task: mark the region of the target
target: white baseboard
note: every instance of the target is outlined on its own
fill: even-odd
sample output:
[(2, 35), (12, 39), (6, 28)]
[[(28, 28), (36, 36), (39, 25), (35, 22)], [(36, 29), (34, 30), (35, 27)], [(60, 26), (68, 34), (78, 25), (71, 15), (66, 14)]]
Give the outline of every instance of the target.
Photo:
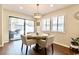
[(0, 47), (3, 47), (5, 43), (8, 43), (10, 41), (4, 41), (6, 42), (2, 42), (2, 46), (1, 44)]
[(57, 42), (53, 42), (56, 44), (69, 48), (69, 46), (67, 45), (62, 44)]
[(6, 42), (2, 42), (2, 46), (1, 44), (0, 47), (3, 47), (5, 43), (8, 43), (10, 41), (4, 41)]
[(10, 41), (5, 41), (4, 44), (9, 42)]
[(3, 47), (5, 45), (3, 44), (1, 45), (0, 46), (1, 47)]

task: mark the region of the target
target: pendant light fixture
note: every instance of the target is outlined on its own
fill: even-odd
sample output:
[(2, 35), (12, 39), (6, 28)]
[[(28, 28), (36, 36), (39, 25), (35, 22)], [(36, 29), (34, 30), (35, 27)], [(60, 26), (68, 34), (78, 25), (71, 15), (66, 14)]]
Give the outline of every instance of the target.
[(40, 19), (41, 18), (41, 14), (39, 12), (39, 4), (36, 4), (37, 9), (37, 13), (34, 13), (34, 18), (36, 19)]

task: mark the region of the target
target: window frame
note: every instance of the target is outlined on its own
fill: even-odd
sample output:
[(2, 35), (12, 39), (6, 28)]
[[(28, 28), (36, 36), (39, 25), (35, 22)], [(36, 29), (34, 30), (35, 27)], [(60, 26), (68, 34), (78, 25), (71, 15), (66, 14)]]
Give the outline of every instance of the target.
[[(54, 16), (51, 18), (56, 17), (57, 17), (57, 31), (52, 31), (52, 30), (49, 32), (57, 32), (64, 33), (65, 31), (65, 16), (64, 15), (60, 15), (58, 16)], [(64, 25), (63, 32), (60, 32), (58, 29), (58, 19), (60, 16), (64, 16)], [(51, 21), (53, 20), (52, 18)], [(52, 23), (51, 22), (51, 24), (52, 24)]]
[[(42, 25), (41, 27), (41, 31), (44, 32), (48, 32), (46, 33), (51, 32), (58, 32), (56, 33), (60, 32), (58, 33), (64, 33), (65, 31), (65, 17), (64, 15), (60, 15), (58, 16), (54, 16), (49, 18), (48, 16), (48, 18), (44, 18), (41, 20), (46, 19), (50, 18), (48, 19), (50, 19), (50, 31), (43, 31), (42, 29)], [(63, 18), (64, 22), (63, 21), (64, 25), (63, 23), (64, 28), (63, 26), (63, 31), (59, 31), (58, 28), (58, 18), (61, 16), (64, 16), (64, 20)], [(56, 17), (57, 17), (57, 31), (52, 31), (52, 23), (53, 19), (51, 18)]]
[[(50, 28), (51, 24), (51, 22), (50, 24), (51, 20), (51, 18), (49, 17), (47, 18), (43, 18), (42, 20), (45, 20), (50, 19), (50, 21), (49, 24), (50, 23), (49, 29), (48, 32), (46, 29), (45, 31), (42, 29), (43, 27), (42, 28), (43, 23), (42, 25), (43, 22), (41, 21), (41, 31), (44, 32), (48, 33), (49, 32), (51, 31), (51, 26)], [(47, 22), (47, 21), (46, 20), (46, 22)], [(47, 25), (47, 24), (46, 23), (46, 25)]]
[(35, 31), (35, 21), (34, 20), (28, 19), (23, 18), (14, 16), (9, 16), (9, 20), (11, 18), (15, 18), (24, 20), (24, 35), (26, 35), (25, 32), (26, 34), (25, 29), (25, 20), (27, 20), (34, 21), (34, 32), (27, 32), (30, 33), (34, 33)]
[[(34, 32), (27, 32), (27, 33), (34, 33), (35, 32), (35, 21), (31, 20), (29, 20), (34, 22)], [(26, 27), (26, 23), (25, 23), (25, 27)], [(27, 19), (24, 19), (27, 20)], [(25, 22), (27, 22), (25, 21)], [(26, 33), (26, 32), (25, 33)]]
[[(53, 17), (57, 17), (58, 16), (54, 16), (52, 17), (51, 18), (51, 23), (50, 21), (51, 25), (50, 27), (51, 27), (50, 33), (51, 32), (57, 32), (58, 30), (58, 29), (56, 31), (52, 31), (53, 29), (53, 25), (52, 27), (53, 23), (52, 20), (53, 22)], [(57, 19), (57, 28), (58, 28), (58, 17)]]
[[(63, 25), (64, 27), (63, 27), (63, 31), (60, 31), (57, 29), (58, 32), (63, 32), (66, 31), (64, 29), (65, 28), (65, 16), (63, 15), (58, 16), (58, 19), (59, 17), (63, 16)], [(59, 25), (58, 22), (57, 25)], [(59, 21), (59, 20), (58, 21)], [(59, 27), (59, 26), (58, 26)]]

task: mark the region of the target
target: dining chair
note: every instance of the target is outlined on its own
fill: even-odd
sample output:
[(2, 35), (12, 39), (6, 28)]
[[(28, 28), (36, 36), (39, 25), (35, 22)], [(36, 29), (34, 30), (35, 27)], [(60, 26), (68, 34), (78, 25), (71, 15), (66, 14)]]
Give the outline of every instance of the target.
[(41, 39), (41, 41), (40, 39), (38, 43), (41, 48), (44, 48), (45, 52), (44, 50), (45, 54), (47, 54), (47, 49), (51, 44), (52, 48), (52, 55), (54, 51), (53, 50), (53, 46), (54, 36), (52, 35), (48, 35), (50, 36), (47, 36), (46, 40)]
[(29, 46), (30, 46), (36, 43), (36, 41), (32, 39), (27, 39), (27, 36), (23, 35), (21, 35), (22, 42), (21, 51), (21, 53), (23, 49), (23, 45), (26, 45), (26, 53), (27, 55), (28, 47)]

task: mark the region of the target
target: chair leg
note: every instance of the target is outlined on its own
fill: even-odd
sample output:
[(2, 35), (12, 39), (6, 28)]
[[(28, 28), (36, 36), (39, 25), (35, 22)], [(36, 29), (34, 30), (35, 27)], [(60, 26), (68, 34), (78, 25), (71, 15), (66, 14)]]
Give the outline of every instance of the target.
[(51, 44), (52, 50), (52, 55), (54, 53), (53, 46), (53, 44)]
[(23, 48), (23, 44), (22, 42), (21, 51), (22, 53)]
[(27, 56), (28, 47), (27, 45), (26, 48), (26, 54)]
[(48, 49), (44, 48), (45, 52), (45, 55), (47, 55), (47, 50)]

